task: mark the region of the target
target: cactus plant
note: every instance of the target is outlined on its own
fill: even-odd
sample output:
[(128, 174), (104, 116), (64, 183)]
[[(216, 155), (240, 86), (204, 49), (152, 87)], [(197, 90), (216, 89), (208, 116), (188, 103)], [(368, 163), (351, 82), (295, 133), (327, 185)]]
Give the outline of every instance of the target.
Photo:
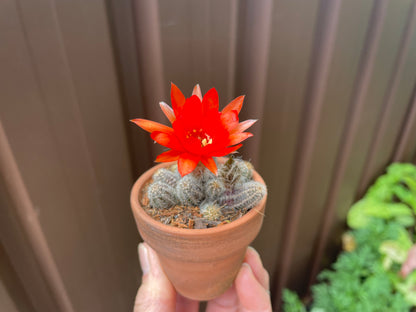
[(166, 169), (164, 168), (160, 168), (153, 176), (153, 180), (155, 181), (159, 181), (164, 182), (174, 188), (176, 188), (176, 186), (180, 178), (180, 175), (171, 170)]
[(209, 90), (203, 97), (199, 85), (195, 86), (191, 97), (186, 98), (175, 84), (171, 84), (171, 93), (172, 107), (165, 103), (160, 101), (161, 108), (173, 127), (167, 126), (154, 121), (138, 118), (131, 121), (146, 131), (150, 133), (152, 140), (170, 149), (157, 156), (156, 162), (168, 162), (177, 161), (174, 165), (158, 170), (153, 176), (153, 182), (149, 187), (148, 196), (150, 205), (160, 209), (168, 208), (179, 203), (183, 208), (200, 207), (205, 202), (211, 202), (227, 209), (227, 213), (233, 209), (240, 214), (241, 210), (247, 211), (255, 206), (266, 193), (266, 188), (252, 181), (253, 168), (250, 163), (237, 158), (232, 157), (223, 164), (218, 163), (216, 157), (221, 157), (234, 153), (242, 146), (242, 142), (253, 135), (245, 131), (257, 121), (253, 119), (240, 122), (238, 116), (242, 108), (244, 96), (240, 96), (232, 101), (220, 111), (217, 92), (214, 88)]
[(201, 203), (205, 196), (202, 185), (201, 179), (192, 174), (189, 174), (182, 178), (178, 183), (176, 187), (176, 193), (182, 205), (189, 206), (197, 206)]
[(167, 183), (160, 181), (156, 181), (149, 185), (147, 192), (149, 200), (149, 206), (156, 208), (170, 208), (180, 203), (176, 195), (176, 191), (172, 186)]
[[(224, 186), (224, 180), (217, 174), (223, 160), (216, 161), (215, 157), (224, 157), (235, 152), (241, 147), (244, 140), (253, 135), (245, 131), (257, 121), (255, 120), (240, 121), (238, 116), (242, 108), (244, 95), (234, 99), (220, 111), (217, 90), (211, 89), (203, 97), (199, 85), (195, 87), (191, 97), (186, 98), (173, 83), (171, 90), (171, 107), (165, 103), (160, 103), (161, 109), (171, 123), (171, 127), (149, 120), (139, 118), (131, 121), (150, 133), (152, 140), (169, 149), (156, 157), (156, 162), (168, 163), (156, 166), (143, 174), (135, 184), (131, 193), (131, 203), (136, 223), (144, 240), (159, 254), (163, 268), (178, 293), (190, 299), (207, 301), (224, 293), (233, 282), (239, 269), (248, 245), (253, 241), (261, 227), (265, 205), (265, 199), (256, 207), (256, 211), (243, 215), (247, 211), (228, 209), (219, 204), (218, 200), (225, 195), (230, 196), (251, 180), (251, 167), (245, 166), (246, 175), (232, 174), (227, 175), (230, 183)], [(167, 168), (173, 173), (182, 176), (177, 180), (166, 172), (160, 172), (154, 177), (155, 172), (161, 168)], [(168, 209), (164, 209), (173, 204), (172, 193), (180, 204)], [(264, 183), (261, 177), (254, 172), (255, 180)], [(159, 200), (163, 207), (153, 208), (148, 204), (156, 205)], [(164, 197), (160, 200), (160, 193), (167, 194), (168, 200)], [(147, 187), (150, 191), (147, 198), (144, 191)], [(225, 228), (209, 229), (216, 226)]]
[(213, 200), (217, 199), (218, 198), (222, 195), (223, 195), (226, 190), (226, 189), (222, 180), (217, 178), (214, 178), (205, 183), (205, 193), (207, 198)]
[(219, 220), (222, 215), (221, 208), (220, 206), (215, 203), (211, 202), (208, 201), (201, 204), (200, 209), (203, 216), (206, 220), (210, 221), (214, 221)]
[(219, 204), (225, 206), (230, 209), (235, 209), (239, 210), (244, 209), (248, 210), (256, 206), (260, 201), (266, 193), (266, 187), (262, 184), (255, 181), (249, 181), (242, 185), (232, 193), (226, 194), (219, 199)]
[(238, 159), (231, 157), (224, 165), (220, 167), (218, 174), (223, 181), (227, 188), (231, 188), (242, 184), (251, 180), (252, 176), (252, 166), (248, 162)]
[(148, 192), (149, 202), (152, 207), (161, 208), (169, 208), (176, 205), (191, 206), (199, 206), (204, 218), (211, 221), (218, 220), (222, 215), (220, 207), (230, 210), (234, 210), (238, 211), (243, 210), (247, 211), (256, 206), (267, 192), (265, 186), (252, 180), (252, 168), (250, 163), (237, 159), (231, 158), (223, 164), (219, 166), (218, 175), (217, 177), (204, 167), (200, 166), (192, 173), (181, 178), (176, 167), (168, 169), (160, 169), (153, 176), (154, 181), (149, 187)]

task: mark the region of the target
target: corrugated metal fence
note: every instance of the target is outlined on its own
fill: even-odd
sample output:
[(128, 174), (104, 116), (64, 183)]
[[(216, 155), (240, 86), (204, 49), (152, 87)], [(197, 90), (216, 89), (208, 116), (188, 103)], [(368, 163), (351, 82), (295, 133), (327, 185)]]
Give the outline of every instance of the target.
[(314, 280), (316, 273), (336, 256), (348, 208), (391, 161), (416, 161), (416, 0), (359, 0), (193, 1), (143, 0), (45, 1), (7, 0), (0, 3), (0, 54), (1, 178), (0, 256), (10, 269), (0, 272), (3, 283), (18, 311), (26, 311), (28, 306), (37, 311), (130, 311), (139, 279), (138, 266), (135, 250), (138, 238), (128, 204), (128, 191), (132, 181), (151, 165), (158, 150), (143, 132), (127, 123), (127, 119), (140, 116), (159, 121), (164, 120), (156, 104), (161, 100), (169, 101), (169, 82), (173, 81), (184, 91), (190, 93), (194, 84), (199, 83), (204, 91), (216, 86), (222, 106), (238, 95), (247, 94), (242, 119), (256, 118), (260, 120), (252, 130), (254, 134), (242, 151), (244, 158), (251, 159), (268, 184), (269, 195), (264, 226), (255, 243), (272, 278), (272, 295), (277, 307), (282, 287), (289, 287), (303, 293)]

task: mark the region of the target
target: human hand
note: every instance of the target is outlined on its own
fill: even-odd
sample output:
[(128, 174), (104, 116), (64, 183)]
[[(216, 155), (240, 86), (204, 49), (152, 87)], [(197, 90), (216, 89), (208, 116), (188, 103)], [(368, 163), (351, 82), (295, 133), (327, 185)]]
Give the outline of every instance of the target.
[[(236, 311), (247, 312), (251, 311), (260, 312), (267, 312), (272, 311), (269, 293), (269, 277), (267, 272), (264, 268), (259, 255), (254, 248), (248, 247), (243, 264), (231, 288), (227, 290), (224, 294), (208, 302), (206, 312), (223, 312)], [(188, 299), (178, 294), (166, 276), (161, 267), (157, 255), (151, 247), (144, 242), (139, 245), (139, 258), (143, 273), (142, 282), (137, 294), (134, 307), (134, 312), (154, 312), (158, 311), (171, 312), (175, 311), (186, 312), (197, 312), (199, 308), (199, 302), (194, 300)]]

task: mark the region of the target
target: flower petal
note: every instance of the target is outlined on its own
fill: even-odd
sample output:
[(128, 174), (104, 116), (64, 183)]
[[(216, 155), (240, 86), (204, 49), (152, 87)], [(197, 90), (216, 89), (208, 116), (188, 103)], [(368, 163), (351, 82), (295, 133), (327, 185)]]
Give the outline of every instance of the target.
[(167, 104), (164, 102), (160, 102), (159, 104), (162, 110), (165, 115), (169, 120), (172, 124), (174, 122), (176, 118), (172, 108)]
[(192, 95), (197, 95), (200, 100), (202, 101), (203, 99), (201, 91), (199, 84), (197, 84), (193, 89)]
[(227, 105), (222, 111), (222, 113), (226, 113), (230, 111), (235, 110), (237, 111), (237, 114), (239, 114), (241, 110), (245, 96), (244, 95), (236, 98)]
[(238, 145), (230, 147), (224, 148), (223, 150), (211, 153), (210, 157), (211, 156), (216, 157), (222, 157), (232, 153), (239, 149), (242, 145), (243, 144), (238, 144)]
[(250, 119), (248, 120), (247, 120), (238, 124), (234, 129), (232, 129), (231, 133), (238, 133), (243, 132), (254, 124), (257, 120), (258, 119)]
[(134, 123), (143, 129), (151, 133), (156, 131), (168, 133), (173, 133), (173, 129), (167, 126), (150, 120), (142, 119), (132, 119), (134, 120), (129, 120)]
[(201, 161), (205, 167), (209, 169), (210, 171), (216, 175), (217, 175), (217, 167), (215, 162), (212, 157), (203, 157), (202, 156)]
[(212, 111), (218, 111), (219, 105), (219, 103), (218, 94), (215, 88), (211, 88), (204, 96), (202, 101), (203, 111), (205, 114)]
[(165, 152), (164, 152), (157, 156), (156, 160), (154, 161), (159, 162), (167, 162), (174, 161), (178, 160), (181, 153), (180, 151), (174, 150), (169, 150)]
[(176, 137), (175, 135), (157, 131), (156, 131), (151, 134), (151, 138), (158, 143), (163, 146), (179, 151), (183, 151), (183, 149), (179, 141)]
[(174, 112), (177, 117), (179, 113), (180, 113), (185, 103), (185, 97), (183, 94), (175, 84), (171, 83), (171, 97), (172, 107)]
[(232, 132), (232, 130), (238, 126), (238, 120), (239, 122), (238, 115), (238, 114), (236, 110), (232, 110), (225, 113), (222, 112), (220, 117), (221, 119), (221, 121), (224, 127), (228, 132)]
[(243, 132), (245, 133), (237, 133), (230, 135), (229, 140), (229, 144), (227, 145), (234, 145), (239, 143), (243, 141), (248, 138), (253, 136), (253, 134), (248, 132)]
[(178, 170), (182, 177), (192, 172), (198, 164), (200, 160), (200, 157), (198, 156), (187, 153), (185, 153), (180, 155), (178, 162)]

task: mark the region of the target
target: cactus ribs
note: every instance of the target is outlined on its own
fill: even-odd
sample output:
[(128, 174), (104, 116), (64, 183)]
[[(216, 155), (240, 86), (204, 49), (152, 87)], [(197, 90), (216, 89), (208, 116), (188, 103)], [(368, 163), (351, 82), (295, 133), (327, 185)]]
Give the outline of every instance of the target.
[(142, 192), (141, 203), (145, 211), (154, 219), (164, 224), (180, 228), (193, 229), (201, 229), (224, 225), (239, 218), (244, 215), (246, 211), (240, 211), (229, 209), (223, 212), (218, 221), (214, 221), (206, 220), (201, 213), (200, 208), (196, 206), (188, 206), (176, 205), (170, 208), (153, 208), (149, 206), (149, 199), (146, 190), (151, 181), (144, 188)]
[(143, 188), (140, 197), (141, 204), (147, 213), (153, 218), (167, 225), (182, 228), (208, 228), (223, 225), (238, 219), (251, 209), (257, 205), (266, 193), (266, 189), (264, 185), (252, 180), (252, 167), (250, 163), (239, 159), (230, 158), (223, 164), (219, 165), (218, 175), (215, 175), (203, 166), (198, 166), (194, 172), (183, 177), (178, 173), (177, 164), (166, 168), (159, 169)]

